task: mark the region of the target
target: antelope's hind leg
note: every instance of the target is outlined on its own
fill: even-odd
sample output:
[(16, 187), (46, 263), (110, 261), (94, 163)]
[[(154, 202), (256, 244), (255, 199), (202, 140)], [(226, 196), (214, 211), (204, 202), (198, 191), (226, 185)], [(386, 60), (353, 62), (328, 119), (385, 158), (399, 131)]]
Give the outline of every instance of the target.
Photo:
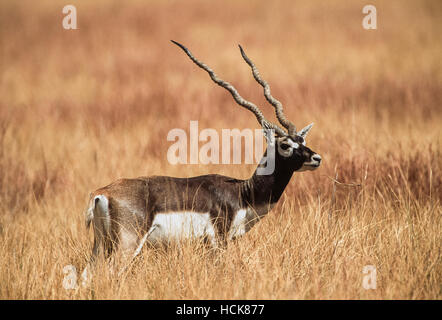
[(126, 248), (125, 253), (125, 257), (128, 261), (127, 262), (120, 270), (118, 274), (119, 277), (123, 272), (125, 272), (130, 265), (134, 260), (140, 253), (146, 242), (151, 234), (156, 230), (157, 226), (155, 225), (151, 227), (149, 231), (145, 233), (143, 237), (140, 240), (137, 245), (133, 246), (130, 248)]

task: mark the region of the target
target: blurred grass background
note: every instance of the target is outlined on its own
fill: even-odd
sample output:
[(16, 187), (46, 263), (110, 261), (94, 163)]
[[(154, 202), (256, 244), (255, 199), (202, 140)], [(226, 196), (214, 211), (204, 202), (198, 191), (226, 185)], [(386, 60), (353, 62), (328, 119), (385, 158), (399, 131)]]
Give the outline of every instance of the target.
[[(76, 1), (78, 30), (62, 29), (62, 8), (69, 3), (46, 1), (1, 1), (0, 6), (0, 250), (0, 297), (5, 299), (124, 298), (175, 299), (186, 298), (312, 298), (380, 298), (441, 299), (441, 202), (442, 44), (440, 40), (442, 6), (439, 1), (371, 1), (377, 8), (377, 30), (364, 30), (361, 25), (365, 1), (220, 1), (98, 1)], [(236, 105), (228, 92), (218, 87), (168, 40), (173, 39), (183, 43), (222, 78), (232, 83), (244, 97), (260, 106), (268, 118), (276, 119), (236, 47), (240, 42), (271, 86), (273, 95), (283, 102), (287, 116), (299, 127), (315, 122), (307, 144), (325, 159), (319, 170), (295, 175), (276, 209), (241, 240), (231, 244), (219, 258), (207, 257), (202, 247), (164, 252), (146, 251), (132, 273), (121, 281), (104, 271), (91, 287), (68, 291), (62, 288), (63, 266), (70, 264), (82, 269), (90, 252), (92, 235), (84, 229), (83, 214), (89, 192), (118, 178), (151, 175), (191, 176), (215, 172), (244, 179), (252, 175), (255, 165), (170, 165), (167, 161), (167, 133), (174, 128), (188, 129), (190, 120), (199, 120), (199, 128), (259, 128), (253, 115)], [(362, 289), (362, 268), (369, 263), (378, 267), (378, 289)], [(346, 186), (332, 182), (330, 176), (342, 182), (361, 186)]]

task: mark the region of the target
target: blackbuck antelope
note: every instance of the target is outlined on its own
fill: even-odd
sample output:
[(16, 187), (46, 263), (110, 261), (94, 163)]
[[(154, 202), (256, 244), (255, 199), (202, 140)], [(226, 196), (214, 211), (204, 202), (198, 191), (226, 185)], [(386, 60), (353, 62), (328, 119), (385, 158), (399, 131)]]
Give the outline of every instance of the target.
[(264, 166), (263, 160), (251, 178), (245, 180), (214, 174), (185, 178), (162, 176), (141, 177), (133, 179), (121, 179), (92, 193), (86, 215), (86, 226), (93, 222), (94, 234), (94, 244), (91, 257), (91, 264), (102, 251), (107, 257), (118, 247), (125, 253), (136, 257), (146, 242), (154, 246), (185, 238), (205, 238), (214, 248), (248, 232), (255, 224), (269, 212), (279, 199), (295, 171), (315, 170), (320, 166), (321, 157), (306, 146), (306, 135), (312, 127), (312, 123), (298, 132), (294, 124), (285, 117), (281, 103), (272, 97), (269, 85), (261, 77), (256, 67), (240, 46), (241, 55), (251, 68), (254, 78), (264, 89), (265, 98), (275, 109), (277, 118), (282, 127), (265, 119), (263, 114), (256, 105), (242, 98), (231, 84), (221, 79), (205, 64), (196, 59), (188, 49), (179, 43), (171, 41), (181, 48), (194, 63), (207, 72), (215, 83), (229, 91), (237, 103), (253, 113), (264, 130), (267, 144), (263, 159), (274, 162), (274, 171), (270, 174), (261, 174), (258, 170)]

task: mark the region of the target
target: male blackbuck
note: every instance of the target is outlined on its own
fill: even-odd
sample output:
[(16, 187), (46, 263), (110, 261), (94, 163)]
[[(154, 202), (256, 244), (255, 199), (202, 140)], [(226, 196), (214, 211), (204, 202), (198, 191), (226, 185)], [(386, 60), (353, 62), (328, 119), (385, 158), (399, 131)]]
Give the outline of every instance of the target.
[(285, 117), (281, 103), (272, 97), (269, 85), (261, 77), (256, 67), (239, 45), (241, 55), (251, 68), (254, 78), (264, 89), (265, 98), (275, 109), (277, 118), (282, 127), (265, 119), (263, 114), (256, 105), (242, 98), (234, 87), (229, 83), (220, 79), (208, 66), (196, 59), (188, 49), (179, 43), (171, 41), (181, 48), (196, 65), (208, 72), (213, 81), (230, 92), (236, 102), (253, 113), (266, 133), (267, 146), (263, 159), (274, 162), (274, 169), (264, 174), (258, 170), (264, 166), (263, 160), (258, 166), (256, 171), (249, 179), (245, 180), (214, 174), (185, 178), (162, 176), (141, 177), (133, 179), (121, 179), (91, 193), (89, 206), (86, 212), (86, 226), (93, 222), (94, 234), (94, 243), (91, 259), (91, 264), (101, 251), (108, 257), (118, 247), (133, 258), (139, 253), (145, 243), (155, 245), (186, 238), (204, 238), (214, 248), (248, 232), (254, 225), (270, 211), (280, 198), (295, 171), (316, 170), (321, 162), (321, 157), (306, 146), (306, 136), (313, 124), (309, 125), (297, 132), (295, 125)]

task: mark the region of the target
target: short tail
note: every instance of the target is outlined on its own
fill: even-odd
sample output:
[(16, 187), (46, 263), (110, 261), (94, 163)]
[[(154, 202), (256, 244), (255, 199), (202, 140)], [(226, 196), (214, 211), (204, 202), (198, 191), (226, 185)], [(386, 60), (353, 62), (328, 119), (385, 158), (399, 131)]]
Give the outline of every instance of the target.
[[(109, 201), (107, 197), (103, 195), (96, 195), (90, 202), (89, 206), (85, 213), (85, 224), (87, 229), (89, 228), (92, 221), (96, 218), (98, 219), (96, 222), (104, 228), (105, 233), (109, 232), (110, 226), (109, 203)], [(98, 228), (101, 229), (103, 228)]]
[(94, 228), (94, 248), (93, 248), (91, 260), (94, 260), (103, 247), (105, 252), (111, 250), (112, 243), (111, 238), (110, 229), (111, 231), (111, 221), (109, 209), (109, 199), (104, 195), (95, 195), (91, 200), (88, 208), (85, 214), (85, 220), (86, 228), (89, 228), (92, 221)]

